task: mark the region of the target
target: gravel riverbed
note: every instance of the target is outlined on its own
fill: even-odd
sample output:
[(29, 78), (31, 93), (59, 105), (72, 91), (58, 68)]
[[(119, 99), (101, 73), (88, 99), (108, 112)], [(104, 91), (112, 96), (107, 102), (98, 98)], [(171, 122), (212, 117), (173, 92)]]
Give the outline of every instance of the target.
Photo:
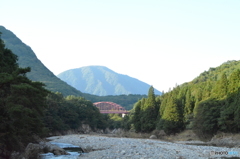
[(51, 142), (68, 143), (78, 146), (90, 152), (81, 154), (78, 159), (156, 159), (160, 158), (161, 159), (197, 159), (220, 158), (224, 157), (228, 158), (235, 157), (240, 157), (240, 149), (238, 148), (215, 147), (211, 146), (204, 146), (188, 145), (181, 143), (177, 143), (167, 142), (159, 140), (153, 139), (146, 139), (124, 138), (110, 137), (94, 135), (79, 135), (71, 135), (50, 137)]

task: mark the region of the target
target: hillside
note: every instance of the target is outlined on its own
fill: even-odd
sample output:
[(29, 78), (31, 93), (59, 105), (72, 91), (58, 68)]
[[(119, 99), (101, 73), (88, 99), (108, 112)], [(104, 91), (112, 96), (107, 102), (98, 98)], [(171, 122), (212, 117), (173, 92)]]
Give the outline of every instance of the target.
[[(25, 44), (12, 32), (8, 30), (4, 27), (0, 25), (0, 32), (2, 32), (1, 38), (3, 39), (6, 46), (8, 48), (12, 50), (14, 54), (18, 55), (18, 62), (20, 67), (30, 67), (32, 72), (28, 73), (27, 72), (27, 77), (32, 80), (34, 81), (38, 81), (42, 82), (46, 84), (46, 88), (54, 92), (61, 92), (64, 96), (73, 95), (78, 96), (82, 96), (89, 100), (93, 102), (104, 101), (109, 101), (117, 103), (121, 105), (127, 109), (127, 110), (132, 109), (133, 105), (137, 100), (142, 98), (146, 96), (146, 95), (135, 95), (129, 94), (131, 95), (109, 96), (99, 96), (81, 92), (69, 85), (68, 84), (57, 77), (46, 67), (44, 65), (37, 57), (31, 48)], [(146, 90), (145, 94), (148, 92)]]
[[(150, 131), (156, 128), (160, 130), (164, 130), (167, 134), (174, 134), (186, 129), (192, 129), (201, 139), (205, 140), (209, 139), (218, 132), (231, 133), (239, 133), (240, 131), (240, 61), (231, 60), (233, 61), (228, 61), (215, 68), (211, 68), (207, 71), (205, 71), (191, 81), (180, 85), (167, 92), (161, 96), (158, 96), (155, 101), (148, 94), (148, 98), (143, 98), (136, 103), (134, 107), (132, 117), (129, 117), (134, 120), (128, 122), (133, 125), (137, 131), (146, 132)], [(153, 117), (151, 109), (155, 109), (155, 111), (160, 113), (154, 117)], [(154, 122), (152, 121), (158, 121), (149, 128), (145, 126)], [(154, 108), (152, 108), (152, 104), (149, 104), (149, 101), (157, 103)]]
[(215, 68), (209, 68), (209, 70), (202, 73), (191, 82), (196, 83), (206, 82), (208, 80), (215, 81), (219, 79), (220, 79), (221, 76), (224, 72), (228, 78), (228, 75), (229, 77), (232, 72), (238, 70), (236, 69), (240, 69), (240, 61), (232, 60), (230, 61), (225, 62), (219, 66)]
[(80, 96), (83, 94), (82, 93), (69, 85), (58, 78), (46, 67), (44, 65), (37, 57), (31, 48), (25, 44), (13, 33), (2, 26), (0, 26), (0, 32), (2, 32), (1, 36), (7, 48), (8, 48), (13, 51), (13, 53), (17, 55), (18, 56), (18, 60), (19, 66), (24, 68), (26, 67), (30, 67), (32, 72), (28, 73), (27, 72), (27, 77), (32, 80), (34, 81), (38, 81), (43, 82), (46, 86), (46, 88), (54, 92), (60, 92), (65, 95), (73, 95)]
[[(75, 88), (85, 93), (86, 93), (103, 96), (109, 95), (134, 94), (147, 94), (148, 90), (150, 87), (150, 85), (135, 78), (130, 77), (130, 76), (119, 74), (108, 68), (104, 66), (85, 66), (87, 67), (83, 67), (75, 69), (68, 70), (63, 72), (58, 75), (59, 78)], [(155, 94), (161, 95), (161, 92), (155, 89)]]

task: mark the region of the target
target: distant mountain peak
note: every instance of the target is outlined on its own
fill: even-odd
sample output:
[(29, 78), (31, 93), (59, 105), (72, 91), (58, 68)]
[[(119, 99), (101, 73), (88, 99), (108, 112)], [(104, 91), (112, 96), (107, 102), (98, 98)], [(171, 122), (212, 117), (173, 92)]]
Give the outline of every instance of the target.
[[(58, 77), (70, 85), (83, 92), (86, 93), (103, 96), (106, 95), (111, 95), (132, 94), (147, 94), (150, 85), (135, 78), (131, 77), (127, 75), (119, 74), (105, 66), (93, 65), (89, 66), (86, 66), (65, 71), (59, 74)], [(155, 94), (161, 94), (161, 92), (155, 89)]]

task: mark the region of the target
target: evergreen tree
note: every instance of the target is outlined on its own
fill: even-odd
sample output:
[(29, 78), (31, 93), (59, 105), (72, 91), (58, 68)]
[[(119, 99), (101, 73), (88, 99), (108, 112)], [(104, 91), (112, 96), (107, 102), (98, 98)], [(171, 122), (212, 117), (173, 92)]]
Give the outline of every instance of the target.
[(174, 96), (173, 92), (169, 99), (163, 114), (160, 122), (161, 124), (160, 128), (163, 128), (165, 132), (169, 134), (178, 132), (182, 130), (183, 130), (184, 126), (183, 121), (183, 116), (182, 107), (178, 105), (178, 102), (175, 95)]
[(139, 100), (134, 106), (134, 114), (133, 112), (132, 122), (134, 126), (134, 128), (136, 132), (140, 132), (141, 130), (141, 102), (143, 101)]
[(45, 98), (48, 93), (43, 84), (38, 82), (33, 82), (26, 77), (26, 73), (30, 71), (30, 68), (19, 68), (17, 61), (17, 56), (13, 54), (11, 50), (5, 48), (5, 46), (3, 42), (0, 37), (0, 117), (1, 121), (0, 126), (0, 156), (9, 157), (10, 152), (22, 150), (27, 143), (33, 141), (33, 134), (42, 135), (44, 128), (41, 118), (43, 114), (43, 110), (45, 107)]
[[(230, 75), (229, 80), (228, 90), (225, 91), (228, 92), (228, 93), (225, 100), (223, 105), (221, 108), (220, 116), (219, 121), (219, 126), (221, 131), (228, 132), (237, 132), (239, 129), (239, 125), (238, 127), (239, 121), (239, 99), (239, 95), (240, 89), (239, 91), (240, 77), (240, 71), (238, 70), (236, 70)], [(225, 90), (224, 88), (223, 90)]]
[(240, 101), (240, 91), (239, 91), (236, 96), (236, 101), (235, 102), (236, 104), (234, 114), (234, 121), (235, 127), (234, 131), (236, 132), (240, 132), (240, 103), (239, 105)]
[(212, 97), (214, 97), (220, 99), (225, 97), (225, 99), (227, 94), (228, 88), (228, 81), (227, 77), (225, 73), (223, 73), (220, 79), (220, 80), (217, 81), (212, 91)]
[(229, 80), (228, 94), (230, 94), (234, 93), (238, 91), (240, 86), (240, 71), (239, 69), (235, 71), (230, 75)]
[(145, 103), (144, 104), (143, 110), (141, 118), (141, 130), (144, 132), (149, 132), (155, 129), (156, 127), (156, 120), (159, 112), (158, 107), (156, 103), (154, 91), (154, 88), (151, 86), (149, 89), (148, 94), (148, 98), (147, 98)]
[(220, 116), (220, 108), (222, 104), (222, 102), (214, 99), (210, 99), (200, 102), (197, 107), (197, 111), (193, 126), (194, 131), (199, 137), (203, 138), (207, 138), (211, 137), (219, 130), (218, 123), (218, 119)]
[(184, 109), (184, 113), (186, 117), (188, 115), (192, 113), (193, 113), (194, 103), (193, 97), (191, 95), (190, 90), (187, 90), (186, 97), (186, 101)]

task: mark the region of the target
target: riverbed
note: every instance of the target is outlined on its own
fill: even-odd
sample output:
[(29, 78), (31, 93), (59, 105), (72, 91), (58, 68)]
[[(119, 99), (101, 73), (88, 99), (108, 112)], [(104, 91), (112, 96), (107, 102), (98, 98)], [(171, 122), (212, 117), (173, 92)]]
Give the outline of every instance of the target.
[(175, 143), (157, 140), (155, 139), (146, 139), (124, 138), (110, 137), (94, 135), (81, 135), (76, 135), (56, 136), (48, 138), (51, 142), (60, 143), (66, 143), (81, 147), (86, 153), (81, 154), (76, 158), (83, 159), (118, 159), (154, 159), (158, 158), (167, 159), (179, 158), (189, 159), (196, 159), (221, 158), (225, 158), (240, 157), (240, 148), (213, 147), (215, 146), (205, 146), (189, 145), (181, 143)]

